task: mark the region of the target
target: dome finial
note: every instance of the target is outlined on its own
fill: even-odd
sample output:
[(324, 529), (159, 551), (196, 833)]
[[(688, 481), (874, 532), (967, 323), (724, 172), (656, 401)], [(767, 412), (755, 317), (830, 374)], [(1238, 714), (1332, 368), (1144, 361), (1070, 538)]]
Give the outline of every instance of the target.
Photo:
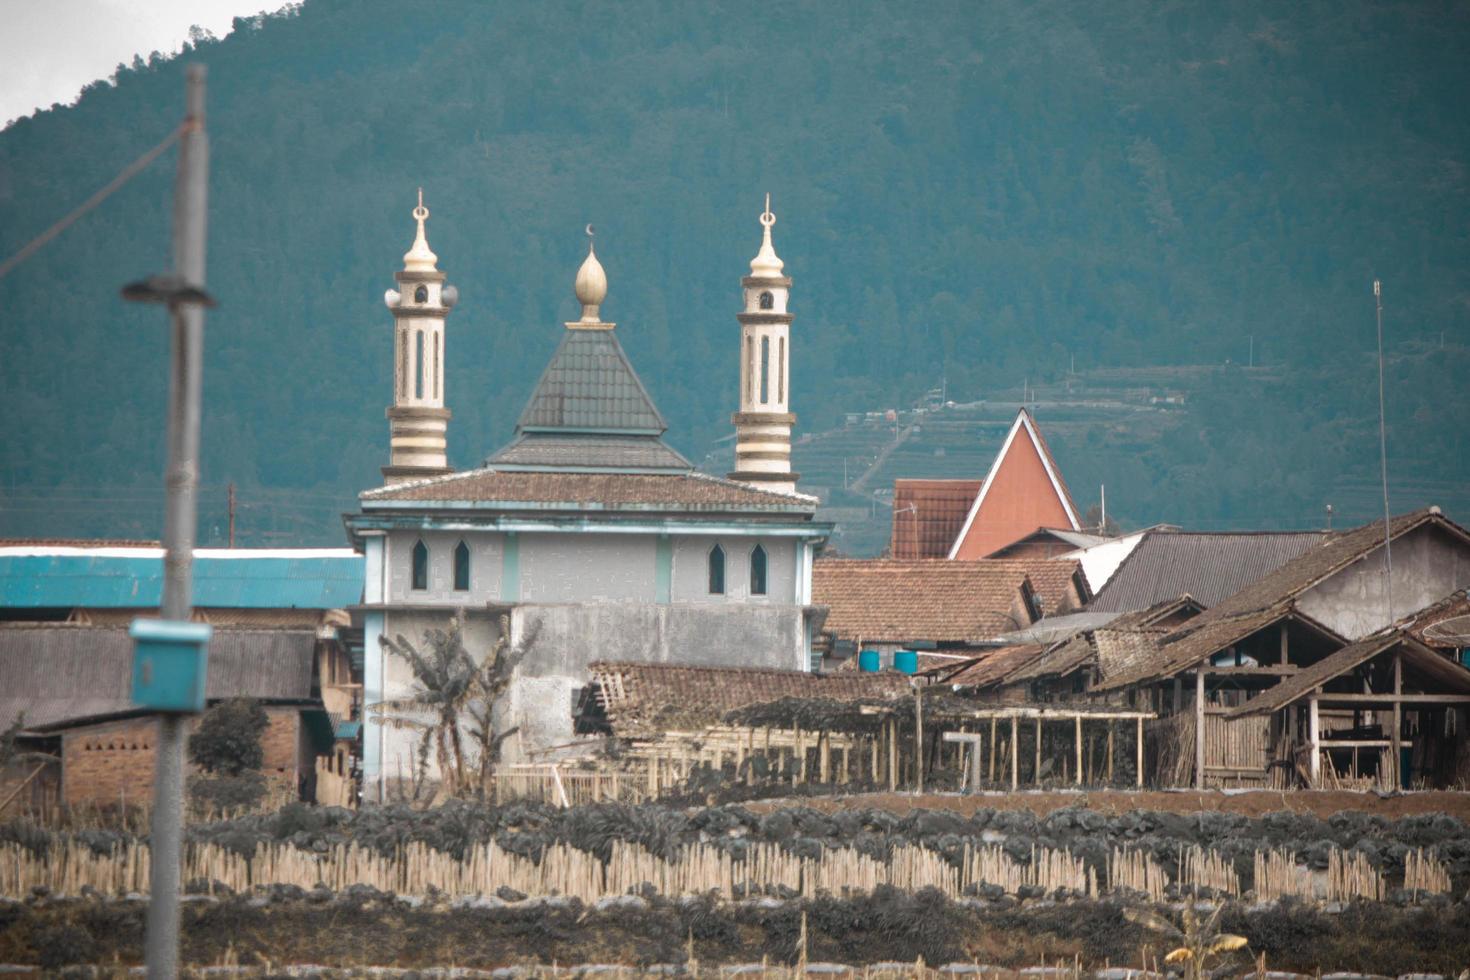
[(418, 190), (418, 204), (411, 212), (417, 223), (416, 237), (411, 248), (404, 256), (405, 271), (436, 271), (437, 256), (430, 249), (426, 240), (425, 223), (430, 213), (423, 203), (423, 195), (421, 186)]
[(585, 229), (588, 239), (588, 254), (577, 274), (574, 285), (574, 291), (577, 299), (583, 308), (580, 323), (601, 323), (599, 307), (607, 295), (607, 281), (605, 272), (595, 254), (593, 240), (595, 232), (594, 226), (589, 223)]
[(763, 227), (763, 241), (759, 252), (750, 264), (752, 276), (776, 278), (781, 276), (784, 263), (775, 253), (772, 242), (771, 229), (777, 219), (770, 209), (770, 194), (766, 193), (765, 209), (758, 219)]

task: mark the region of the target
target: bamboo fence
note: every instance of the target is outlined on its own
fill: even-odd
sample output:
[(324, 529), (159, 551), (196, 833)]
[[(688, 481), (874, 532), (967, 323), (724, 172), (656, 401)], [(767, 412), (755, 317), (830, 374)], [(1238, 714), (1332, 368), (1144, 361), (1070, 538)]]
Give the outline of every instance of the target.
[(1108, 877), (1113, 889), (1125, 889), (1146, 894), (1153, 903), (1163, 902), (1169, 880), (1162, 866), (1149, 853), (1126, 848), (1113, 848), (1108, 865)]
[(1413, 893), (1444, 894), (1451, 890), (1451, 881), (1445, 864), (1420, 848), (1407, 853), (1405, 863), (1405, 882), (1404, 887)]
[[(461, 860), (416, 841), (385, 855), (349, 842), (318, 854), (286, 844), (261, 845), (248, 857), (208, 843), (185, 848), (183, 880), (200, 880), (238, 892), (260, 885), (281, 884), (340, 891), (359, 883), (393, 894), (493, 895), (505, 887), (528, 896), (563, 895), (587, 902), (639, 892), (649, 885), (662, 896), (714, 895), (726, 901), (754, 894), (856, 895), (888, 885), (908, 892), (932, 887), (953, 899), (994, 885), (1010, 895), (1035, 886), (1047, 894), (1062, 890), (1095, 898), (1106, 888), (1133, 890), (1162, 902), (1170, 881), (1164, 868), (1147, 852), (1114, 848), (1099, 882), (1098, 871), (1065, 850), (1033, 846), (1029, 861), (1016, 861), (998, 845), (966, 846), (956, 866), (928, 848), (901, 844), (883, 860), (846, 847), (826, 849), (819, 857), (798, 857), (767, 841), (750, 845), (741, 857), (704, 843), (689, 844), (666, 859), (629, 842), (614, 842), (608, 861), (563, 843), (545, 847), (538, 861), (505, 851), (492, 842), (470, 848)], [(148, 847), (134, 842), (100, 854), (74, 841), (61, 839), (42, 856), (16, 843), (0, 844), (0, 894), (21, 898), (38, 885), (60, 894), (77, 894), (87, 886), (107, 895), (148, 892)], [(1385, 880), (1360, 852), (1333, 850), (1325, 874), (1298, 864), (1296, 853), (1277, 849), (1254, 854), (1255, 895), (1266, 902), (1290, 895), (1328, 901), (1383, 900)], [(1175, 880), (1182, 892), (1208, 887), (1220, 895), (1242, 895), (1236, 872), (1222, 855), (1195, 847), (1180, 857)], [(1407, 857), (1405, 887), (1426, 894), (1446, 893), (1452, 886), (1444, 863), (1419, 849)]]

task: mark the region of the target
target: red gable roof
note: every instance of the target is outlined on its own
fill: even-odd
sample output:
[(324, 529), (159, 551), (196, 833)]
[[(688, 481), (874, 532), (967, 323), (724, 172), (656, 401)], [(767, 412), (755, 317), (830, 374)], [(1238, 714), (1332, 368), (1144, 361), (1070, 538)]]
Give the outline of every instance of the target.
[(1042, 527), (1081, 529), (1076, 509), (1047, 444), (1029, 413), (1024, 407), (1018, 415), (947, 556), (959, 559), (980, 559)]

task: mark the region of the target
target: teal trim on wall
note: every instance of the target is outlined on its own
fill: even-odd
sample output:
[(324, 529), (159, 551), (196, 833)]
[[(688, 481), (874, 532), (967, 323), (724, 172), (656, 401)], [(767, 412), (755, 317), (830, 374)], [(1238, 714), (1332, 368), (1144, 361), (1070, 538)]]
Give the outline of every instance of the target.
[(512, 530), (506, 534), (502, 554), (501, 599), (506, 602), (518, 602), (520, 598), (519, 534)]
[(655, 585), (656, 601), (661, 604), (669, 604), (671, 600), (673, 553), (671, 537), (666, 534), (662, 534), (657, 537), (656, 552)]

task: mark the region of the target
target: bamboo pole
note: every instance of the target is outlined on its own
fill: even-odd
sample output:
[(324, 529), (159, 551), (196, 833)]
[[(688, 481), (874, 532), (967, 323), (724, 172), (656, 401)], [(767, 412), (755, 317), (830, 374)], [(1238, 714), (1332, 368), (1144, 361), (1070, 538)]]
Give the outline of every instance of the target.
[(923, 794), (924, 768), (924, 748), (921, 687), (916, 686), (914, 690), (915, 698), (915, 771), (916, 793)]
[(1195, 773), (1194, 784), (1196, 789), (1204, 789), (1205, 753), (1205, 667), (1202, 663), (1195, 672)]
[(1136, 769), (1135, 778), (1137, 787), (1142, 788), (1144, 784), (1144, 719), (1140, 716), (1136, 721), (1136, 742), (1135, 749), (1136, 759), (1135, 763)]

